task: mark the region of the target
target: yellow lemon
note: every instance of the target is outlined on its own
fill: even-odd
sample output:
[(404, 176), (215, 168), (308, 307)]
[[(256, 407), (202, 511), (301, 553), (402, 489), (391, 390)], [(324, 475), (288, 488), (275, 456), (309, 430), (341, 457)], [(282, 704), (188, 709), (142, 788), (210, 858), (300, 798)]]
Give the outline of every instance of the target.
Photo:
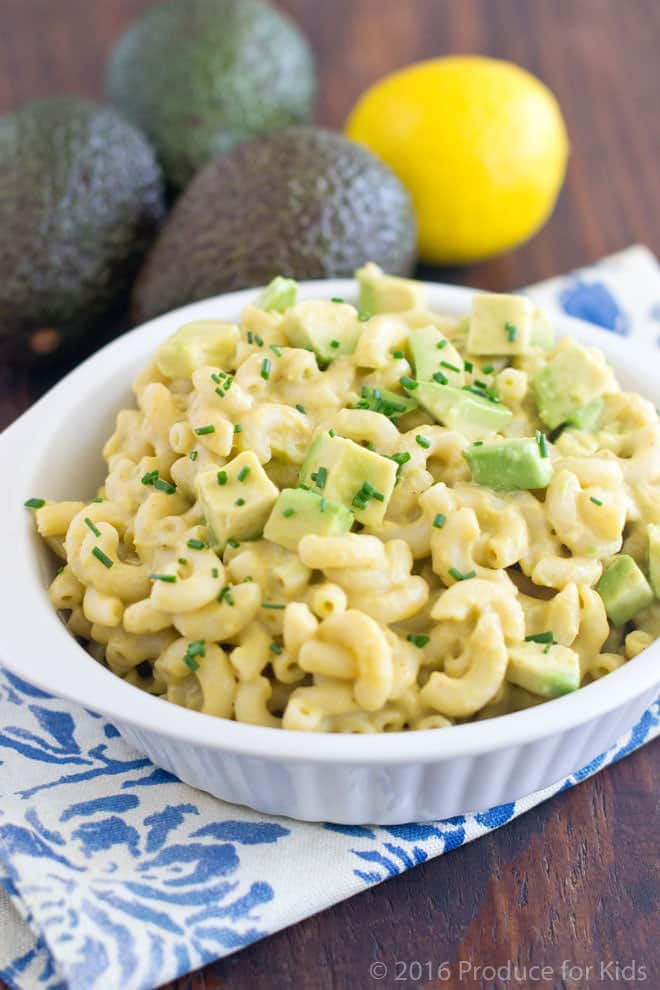
[(439, 264), (463, 263), (481, 259), (517, 245), (538, 230), (552, 211), (564, 177), (569, 144), (561, 112), (553, 93), (538, 79), (513, 63), (477, 56), (450, 56), (414, 64), (379, 81), (360, 98), (345, 125), (348, 136), (362, 143), (386, 161), (412, 193), (419, 225), (419, 251), (423, 261)]

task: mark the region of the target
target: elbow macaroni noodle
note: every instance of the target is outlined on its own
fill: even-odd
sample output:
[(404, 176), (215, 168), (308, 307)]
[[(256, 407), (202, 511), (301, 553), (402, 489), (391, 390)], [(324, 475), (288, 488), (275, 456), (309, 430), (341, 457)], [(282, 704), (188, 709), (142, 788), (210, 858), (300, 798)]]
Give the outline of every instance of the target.
[[(294, 730), (354, 733), (445, 728), (457, 722), (498, 715), (545, 701), (512, 677), (512, 655), (577, 655), (581, 684), (609, 674), (649, 646), (660, 633), (660, 603), (650, 604), (619, 630), (612, 628), (596, 586), (609, 559), (622, 550), (647, 569), (646, 525), (660, 523), (660, 430), (655, 409), (645, 399), (612, 386), (593, 429), (564, 428), (547, 439), (553, 474), (545, 490), (497, 491), (474, 482), (463, 453), (473, 439), (438, 423), (420, 407), (395, 418), (357, 405), (364, 388), (398, 390), (401, 377), (414, 375), (414, 363), (405, 349), (412, 329), (432, 326), (445, 334), (447, 379), (455, 389), (493, 387), (513, 415), (499, 437), (527, 437), (543, 429), (532, 395), (532, 378), (553, 355), (537, 349), (532, 355), (484, 358), (466, 352), (466, 323), (419, 309), (374, 315), (363, 323), (355, 351), (320, 367), (313, 353), (286, 339), (286, 315), (249, 306), (238, 324), (225, 324), (224, 367), (200, 366), (181, 378), (167, 377), (154, 362), (135, 381), (136, 408), (120, 411), (104, 452), (108, 476), (94, 501), (45, 502), (35, 511), (37, 530), (64, 561), (48, 590), (52, 605), (63, 613), (72, 634), (87, 641), (91, 655), (129, 683), (174, 703), (217, 717)], [(276, 488), (296, 488), (299, 469), (313, 440), (322, 429), (398, 462), (397, 480), (382, 524), (338, 535), (302, 534), (295, 552), (265, 539), (229, 540), (222, 553), (213, 549), (213, 536), (196, 495), (196, 477), (207, 471), (219, 472), (236, 455), (250, 450)]]

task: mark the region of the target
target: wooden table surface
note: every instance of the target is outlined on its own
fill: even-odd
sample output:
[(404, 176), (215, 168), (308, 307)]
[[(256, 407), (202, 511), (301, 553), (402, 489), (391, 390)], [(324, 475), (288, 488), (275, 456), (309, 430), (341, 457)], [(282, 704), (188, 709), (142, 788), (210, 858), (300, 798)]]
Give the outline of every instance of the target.
[[(645, 967), (647, 987), (660, 987), (657, 914), (653, 914), (658, 891), (656, 778), (659, 747), (643, 750), (493, 834), (368, 891), (172, 985), (170, 990), (255, 987), (344, 988), (412, 986), (523, 986), (568, 987), (637, 985), (630, 970), (615, 970), (614, 965)], [(317, 50), (321, 79), (318, 121), (339, 127), (360, 91), (379, 76), (414, 60), (452, 52), (478, 52), (511, 59), (539, 74), (555, 90), (566, 116), (572, 147), (568, 179), (553, 217), (542, 232), (515, 252), (478, 266), (431, 273), (431, 277), (505, 291), (584, 264), (638, 241), (660, 253), (660, 101), (659, 97), (660, 3), (652, 0), (287, 0), (279, 4), (297, 19)], [(147, 3), (142, 0), (3, 0), (0, 39), (0, 111), (58, 90), (99, 94), (104, 56), (112, 39)], [(49, 370), (0, 368), (0, 427), (9, 423), (67, 369), (60, 366)], [(477, 967), (508, 964), (549, 966), (550, 979), (489, 980)], [(451, 962), (449, 979), (416, 978), (395, 981), (395, 961)], [(368, 973), (374, 960), (385, 962), (390, 974), (378, 984)]]

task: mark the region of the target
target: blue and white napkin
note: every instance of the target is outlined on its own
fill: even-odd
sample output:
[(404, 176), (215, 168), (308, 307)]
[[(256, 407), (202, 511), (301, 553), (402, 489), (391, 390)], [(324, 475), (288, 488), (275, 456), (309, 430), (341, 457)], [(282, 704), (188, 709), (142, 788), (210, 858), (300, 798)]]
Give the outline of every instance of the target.
[[(571, 787), (655, 738), (660, 731), (660, 703), (653, 704), (636, 727), (607, 752), (565, 780), (516, 802), (440, 822), (389, 827), (320, 825), (270, 818), (223, 802), (188, 787), (132, 750), (104, 718), (48, 695), (0, 669), (0, 979), (21, 990), (148, 990), (219, 958), (413, 866), (480, 837), (564, 789)], [(549, 313), (568, 313), (654, 346), (660, 344), (660, 267), (648, 250), (636, 245), (591, 267), (528, 290)], [(290, 882), (295, 875), (306, 877), (305, 885)]]

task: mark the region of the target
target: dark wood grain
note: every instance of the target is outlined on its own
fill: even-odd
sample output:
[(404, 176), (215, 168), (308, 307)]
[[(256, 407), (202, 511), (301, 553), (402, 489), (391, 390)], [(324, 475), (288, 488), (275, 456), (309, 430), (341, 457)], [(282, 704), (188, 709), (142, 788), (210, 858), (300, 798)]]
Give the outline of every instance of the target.
[[(278, 987), (328, 990), (377, 986), (368, 973), (371, 961), (383, 960), (390, 972), (379, 986), (524, 987), (637, 986), (644, 966), (649, 988), (660, 986), (657, 913), (657, 794), (658, 746), (648, 748), (493, 834), (337, 906), (176, 983), (169, 990)], [(660, 252), (660, 105), (659, 93), (660, 5), (656, 0), (288, 0), (279, 4), (299, 21), (317, 50), (321, 79), (318, 121), (340, 127), (358, 94), (376, 78), (413, 60), (451, 52), (479, 52), (512, 59), (541, 76), (557, 93), (567, 120), (572, 149), (567, 181), (552, 220), (534, 240), (505, 256), (477, 266), (426, 273), (435, 278), (499, 290), (511, 289), (589, 262), (637, 240)], [(67, 90), (96, 96), (100, 92), (103, 59), (113, 39), (137, 12), (149, 5), (143, 0), (3, 0), (0, 12), (0, 112), (34, 97)], [(80, 352), (51, 367), (20, 371), (0, 364), (0, 426), (8, 424), (80, 357)], [(509, 963), (548, 965), (549, 979), (490, 980), (475, 968)], [(451, 964), (450, 978), (395, 980), (395, 960)], [(637, 963), (637, 980), (612, 968), (617, 959), (621, 966)]]

